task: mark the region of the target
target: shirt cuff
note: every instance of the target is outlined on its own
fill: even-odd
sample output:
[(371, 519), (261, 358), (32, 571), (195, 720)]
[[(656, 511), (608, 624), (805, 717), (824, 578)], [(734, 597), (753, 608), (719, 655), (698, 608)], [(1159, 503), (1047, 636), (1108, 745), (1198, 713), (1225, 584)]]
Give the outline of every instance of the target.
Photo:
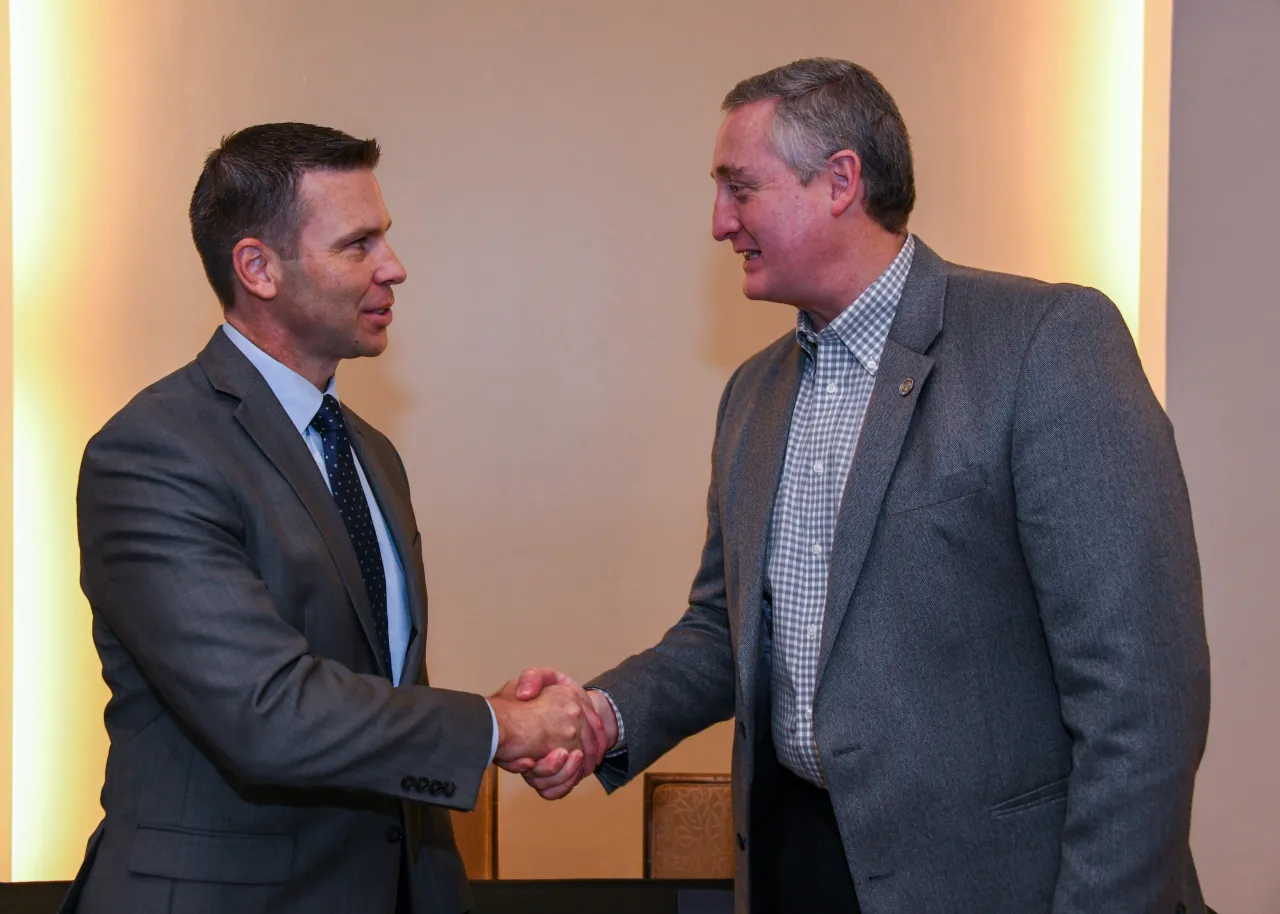
[(593, 687), (588, 690), (600, 692), (608, 701), (613, 711), (617, 725), (617, 739), (613, 748), (606, 753), (605, 758), (617, 756), (626, 752), (625, 729), (623, 720), (617, 705), (608, 691), (600, 688)]
[(492, 723), (492, 733), (491, 746), (489, 758), (486, 768), (494, 761), (498, 747), (499, 736), (496, 715), (490, 703), (485, 698), (485, 702), (490, 714)]

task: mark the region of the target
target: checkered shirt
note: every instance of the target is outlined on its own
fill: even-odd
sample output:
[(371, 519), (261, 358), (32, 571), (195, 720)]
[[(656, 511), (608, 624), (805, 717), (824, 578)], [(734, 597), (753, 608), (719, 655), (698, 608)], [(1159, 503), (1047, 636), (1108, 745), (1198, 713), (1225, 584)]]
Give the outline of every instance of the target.
[(821, 332), (815, 332), (807, 312), (799, 311), (796, 340), (806, 355), (801, 384), (793, 412), (783, 471), (773, 510), (766, 573), (765, 611), (773, 637), (771, 694), (774, 741), (779, 761), (799, 776), (819, 786), (826, 786), (811, 721), (834, 531), (845, 484), (872, 390), (879, 360), (910, 269), (915, 243), (910, 234), (899, 254), (883, 274)]

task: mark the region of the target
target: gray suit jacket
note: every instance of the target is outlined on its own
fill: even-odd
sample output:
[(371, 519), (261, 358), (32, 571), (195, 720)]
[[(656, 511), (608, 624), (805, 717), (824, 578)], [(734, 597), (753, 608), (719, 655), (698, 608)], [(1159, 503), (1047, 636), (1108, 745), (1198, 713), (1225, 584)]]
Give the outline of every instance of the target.
[[(1193, 783), (1208, 728), (1208, 660), (1190, 508), (1170, 425), (1148, 386), (1128, 330), (1114, 306), (1097, 291), (955, 267), (920, 244), (885, 348), (838, 517), (832, 553), (814, 715), (816, 739), (853, 878), (865, 913), (1087, 914), (1204, 911), (1187, 839)], [(591, 683), (608, 690), (621, 710), (628, 752), (600, 775), (608, 787), (625, 783), (683, 738), (735, 713), (734, 774), (739, 912), (746, 909), (763, 579), (770, 517), (802, 369), (802, 354), (790, 333), (742, 365), (729, 381), (719, 407), (708, 502), (708, 535), (686, 613), (660, 643)]]
[(104, 718), (111, 742), (102, 797), (105, 814), (65, 909), (142, 914), (393, 911), (402, 856), (409, 858), (414, 911), (459, 912), (469, 905), (469, 892), (445, 807), (472, 807), (490, 751), (491, 717), (481, 697), (428, 687), (424, 662), (427, 602), (420, 542), (403, 465), (389, 440), (344, 408), (352, 440), (404, 564), (413, 628), (401, 687), (393, 687), (372, 644), (372, 618), (356, 556), (340, 515), (313, 458), (266, 382), (219, 330), (194, 362), (140, 393), (88, 443), (77, 496), (83, 588), (93, 611), (94, 637), (111, 695)]

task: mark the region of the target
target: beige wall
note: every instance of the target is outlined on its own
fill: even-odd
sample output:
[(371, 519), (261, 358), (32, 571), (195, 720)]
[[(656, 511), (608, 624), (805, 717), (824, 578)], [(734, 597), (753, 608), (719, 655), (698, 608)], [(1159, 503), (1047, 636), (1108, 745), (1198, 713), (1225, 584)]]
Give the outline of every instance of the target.
[(1198, 780), (1192, 839), (1207, 899), (1216, 909), (1233, 914), (1273, 914), (1280, 909), (1280, 813), (1277, 660), (1280, 656), (1280, 616), (1275, 571), (1280, 554), (1280, 491), (1275, 472), (1280, 445), (1280, 425), (1272, 376), (1280, 327), (1275, 261), (1280, 250), (1280, 183), (1273, 154), (1280, 143), (1275, 90), (1280, 83), (1276, 41), (1280, 36), (1280, 4), (1266, 0), (1178, 0), (1174, 22), (1169, 222), (1168, 400), (1190, 489), (1202, 568), (1213, 677), (1213, 706), (1209, 743)]
[[(15, 113), (15, 151), (36, 175), (16, 211), (15, 345), (33, 424), (18, 424), (18, 457), (40, 475), (29, 496), (40, 508), (18, 590), (31, 596), (17, 631), (23, 675), (41, 704), (15, 724), (16, 753), (26, 761), (15, 807), (15, 878), (67, 878), (97, 815), (103, 691), (89, 640), (87, 611), (76, 591), (71, 492), (82, 441), (137, 389), (190, 358), (219, 319), (186, 232), (185, 205), (203, 156), (221, 134), (256, 121), (292, 119), (327, 123), (384, 142), (383, 187), (396, 224), (391, 236), (408, 268), (386, 357), (341, 370), (343, 396), (397, 441), (412, 479), (432, 594), (430, 661), (435, 684), (490, 691), (527, 663), (554, 664), (585, 678), (652, 642), (680, 615), (705, 529), (703, 506), (715, 403), (733, 367), (793, 324), (789, 308), (741, 300), (738, 261), (709, 238), (709, 161), (719, 99), (738, 78), (800, 56), (823, 53), (853, 58), (875, 70), (898, 98), (916, 143), (920, 201), (913, 227), (944, 256), (982, 266), (1101, 285), (1137, 320), (1141, 167), (1143, 3), (1130, 0), (930, 0), (909, 4), (846, 0), (710, 3), (658, 0), (643, 5), (497, 0), (457, 3), (224, 0), (215, 6), (172, 0), (62, 0), (11, 0), (26, 30), (22, 92), (43, 100)], [(552, 806), (509, 779), (502, 784), (502, 870), (505, 877), (638, 876), (641, 800), (634, 787), (607, 801), (593, 784)], [(688, 742), (659, 764), (665, 769), (724, 770), (729, 732), (723, 727)]]

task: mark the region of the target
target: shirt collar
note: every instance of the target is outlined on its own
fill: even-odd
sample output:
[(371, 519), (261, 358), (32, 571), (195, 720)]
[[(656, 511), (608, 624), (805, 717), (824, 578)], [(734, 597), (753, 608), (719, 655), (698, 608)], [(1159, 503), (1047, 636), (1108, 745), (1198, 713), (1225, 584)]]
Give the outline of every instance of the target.
[(812, 359), (815, 355), (820, 339), (839, 339), (871, 375), (875, 374), (881, 352), (903, 291), (913, 258), (915, 243), (913, 235), (909, 234), (901, 250), (886, 270), (848, 307), (843, 311), (821, 332), (815, 330), (809, 314), (803, 310), (798, 311), (796, 335), (798, 343)]
[(322, 404), (324, 395), (333, 395), (337, 400), (336, 376), (330, 379), (326, 389), (323, 394), (310, 382), (280, 362), (268, 355), (230, 324), (224, 322), (222, 329), (229, 339), (245, 356), (261, 374), (300, 434), (304, 434)]

